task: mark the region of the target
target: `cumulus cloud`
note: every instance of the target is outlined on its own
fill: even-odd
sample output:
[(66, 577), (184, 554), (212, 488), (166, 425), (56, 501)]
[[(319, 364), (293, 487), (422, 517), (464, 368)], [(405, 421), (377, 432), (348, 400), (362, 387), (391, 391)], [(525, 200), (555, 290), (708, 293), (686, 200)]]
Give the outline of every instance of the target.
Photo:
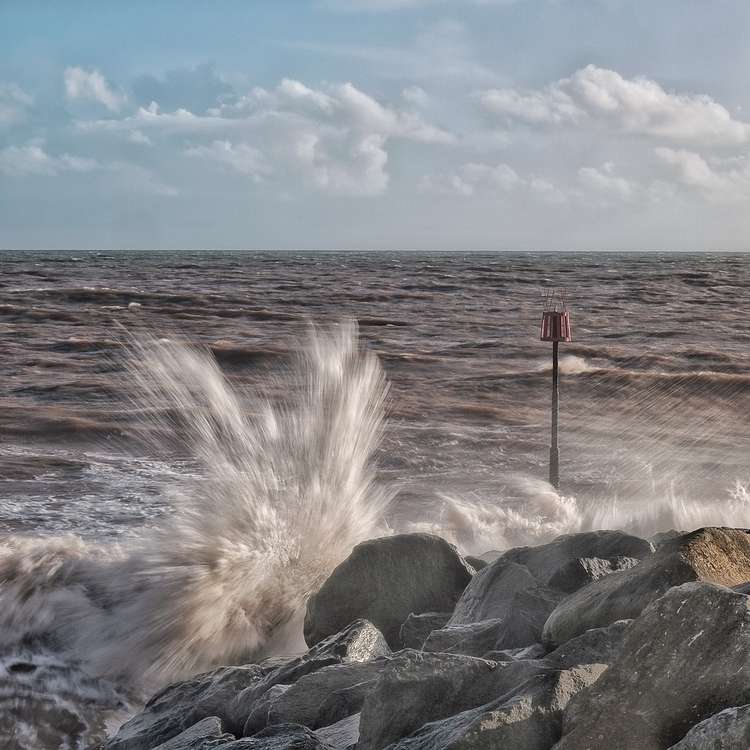
[(82, 172), (94, 170), (99, 166), (95, 160), (71, 155), (65, 153), (59, 156), (54, 156), (47, 153), (41, 145), (35, 144), (29, 144), (24, 146), (8, 146), (0, 151), (0, 172), (13, 177), (22, 177), (36, 175), (48, 175), (53, 176), (65, 171)]
[(403, 89), (401, 95), (404, 101), (421, 108), (428, 106), (432, 100), (425, 90), (418, 86), (410, 86)]
[(479, 195), (517, 195), (530, 196), (548, 202), (558, 203), (566, 200), (565, 194), (547, 179), (534, 175), (523, 177), (512, 167), (506, 163), (491, 164), (472, 162), (461, 166), (456, 173), (438, 176), (424, 176), (420, 183), (420, 189), (426, 192), (467, 197)]
[(209, 144), (196, 146), (187, 148), (185, 153), (189, 156), (217, 163), (230, 168), (235, 171), (251, 177), (256, 181), (260, 181), (272, 171), (259, 150), (245, 143), (234, 144), (225, 140), (216, 140)]
[(205, 137), (211, 139), (203, 143), (192, 142), (186, 152), (188, 156), (211, 160), (258, 179), (273, 175), (304, 183), (324, 192), (353, 195), (378, 195), (386, 189), (389, 179), (387, 170), (389, 140), (399, 139), (430, 145), (454, 144), (455, 135), (428, 122), (418, 113), (387, 105), (349, 83), (312, 88), (297, 80), (283, 79), (274, 89), (254, 88), (246, 95), (208, 110), (205, 114), (195, 114), (185, 109), (164, 113), (155, 102), (125, 118), (81, 122), (77, 125), (82, 131), (120, 132), (131, 133), (137, 131), (147, 135)]
[(0, 127), (5, 127), (19, 123), (25, 119), (27, 111), (31, 106), (33, 102), (33, 98), (17, 85), (13, 83), (0, 83)]
[(484, 90), (477, 95), (484, 110), (507, 121), (519, 121), (532, 125), (598, 125), (621, 132), (680, 142), (708, 145), (736, 145), (750, 142), (750, 124), (734, 119), (727, 109), (707, 95), (668, 92), (657, 82), (644, 77), (627, 79), (615, 71), (589, 65), (570, 76), (559, 80), (543, 89), (526, 91), (510, 88)]
[(614, 163), (607, 162), (600, 167), (583, 167), (578, 170), (578, 179), (580, 184), (587, 189), (604, 196), (625, 201), (633, 200), (639, 187), (633, 182), (616, 174)]
[(98, 102), (113, 112), (118, 112), (125, 102), (125, 97), (113, 91), (102, 74), (96, 70), (87, 71), (79, 67), (69, 67), (65, 70), (64, 79), (66, 96), (70, 100), (88, 100)]
[(661, 162), (669, 167), (676, 178), (681, 185), (700, 194), (709, 200), (717, 202), (746, 202), (750, 197), (750, 159), (747, 155), (732, 159), (716, 159), (711, 162), (698, 153), (689, 150), (662, 147), (655, 149), (656, 155)]

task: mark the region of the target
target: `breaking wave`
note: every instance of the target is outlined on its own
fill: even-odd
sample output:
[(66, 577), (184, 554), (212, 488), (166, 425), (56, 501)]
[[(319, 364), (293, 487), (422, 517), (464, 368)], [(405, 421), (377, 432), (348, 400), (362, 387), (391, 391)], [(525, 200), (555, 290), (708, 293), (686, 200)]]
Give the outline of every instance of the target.
[[(313, 334), (296, 367), (287, 373), (289, 397), (284, 405), (274, 407), (257, 396), (243, 400), (208, 353), (174, 341), (153, 338), (131, 344), (128, 376), (137, 398), (133, 405), (144, 414), (139, 432), (155, 445), (176, 444), (196, 465), (196, 479), (174, 490), (171, 514), (126, 546), (94, 547), (73, 536), (40, 540), (12, 536), (0, 541), (0, 662), (21, 658), (26, 666), (0, 674), (0, 693), (18, 709), (19, 674), (41, 674), (51, 655), (87, 676), (86, 692), (68, 686), (84, 703), (92, 681), (100, 680), (100, 694), (120, 696), (109, 708), (123, 709), (129, 689), (145, 690), (215, 665), (251, 661), (277, 646), (279, 635), (294, 630), (306, 598), (358, 542), (384, 531), (384, 512), (394, 492), (376, 481), (373, 456), (381, 437), (387, 385), (377, 358), (359, 346), (356, 327), (349, 324)], [(56, 673), (46, 688), (39, 680), (26, 695), (52, 696), (62, 682)], [(19, 737), (18, 722), (4, 709), (0, 728)], [(30, 724), (23, 735), (43, 746)], [(38, 700), (36, 721), (45, 724)]]

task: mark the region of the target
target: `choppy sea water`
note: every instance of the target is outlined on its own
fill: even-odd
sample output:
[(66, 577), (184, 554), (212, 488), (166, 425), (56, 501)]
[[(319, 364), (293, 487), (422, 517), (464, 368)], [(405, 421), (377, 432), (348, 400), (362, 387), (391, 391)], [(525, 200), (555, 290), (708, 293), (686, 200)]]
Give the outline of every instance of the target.
[[(750, 266), (744, 255), (633, 254), (207, 253), (7, 253), (0, 256), (0, 435), (0, 626), (0, 729), (20, 747), (55, 747), (55, 725), (83, 744), (135, 706), (145, 685), (123, 665), (123, 651), (159, 665), (147, 686), (269, 648), (270, 633), (290, 618), (307, 590), (360, 538), (393, 530), (435, 530), (469, 551), (544, 541), (560, 533), (589, 528), (624, 528), (643, 534), (716, 522), (750, 527), (750, 428), (750, 327), (744, 294), (750, 283)], [(546, 485), (550, 399), (550, 345), (538, 340), (543, 291), (551, 287), (567, 288), (575, 340), (561, 349), (561, 492)], [(186, 660), (184, 644), (192, 634), (164, 629), (169, 619), (185, 621), (220, 645), (203, 662)], [(252, 610), (253, 633), (237, 630), (226, 599), (266, 602), (265, 610)], [(377, 361), (389, 385), (382, 438), (378, 443), (382, 386)], [(359, 349), (345, 320), (359, 323)], [(389, 498), (384, 525), (374, 517)], [(260, 551), (274, 560), (256, 569)]]

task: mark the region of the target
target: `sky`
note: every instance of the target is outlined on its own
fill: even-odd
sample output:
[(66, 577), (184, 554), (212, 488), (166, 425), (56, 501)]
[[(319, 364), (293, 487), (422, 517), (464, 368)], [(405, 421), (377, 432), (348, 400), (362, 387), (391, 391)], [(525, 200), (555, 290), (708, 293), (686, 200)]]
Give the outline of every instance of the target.
[(744, 0), (467, 0), (132, 0), (0, 1), (0, 248), (120, 249), (750, 250), (750, 3)]

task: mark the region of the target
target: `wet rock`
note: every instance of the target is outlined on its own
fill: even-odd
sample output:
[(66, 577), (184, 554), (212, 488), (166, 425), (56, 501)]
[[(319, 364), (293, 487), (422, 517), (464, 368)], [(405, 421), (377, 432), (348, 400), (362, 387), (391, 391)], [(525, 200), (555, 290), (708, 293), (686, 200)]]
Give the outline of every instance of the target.
[(671, 587), (690, 581), (707, 581), (731, 586), (750, 580), (750, 538), (746, 532), (728, 528), (704, 528), (664, 542), (656, 552), (631, 569), (614, 573), (570, 594), (552, 613), (544, 626), (543, 641), (550, 646), (559, 645), (591, 628), (606, 626), (618, 620), (635, 618), (650, 603), (661, 596)]
[(103, 750), (151, 750), (208, 717), (218, 717), (226, 723), (227, 708), (239, 692), (261, 682), (264, 676), (264, 670), (256, 665), (237, 667), (222, 667), (207, 673), (195, 676), (189, 680), (169, 686), (150, 699), (142, 711), (123, 725), (114, 737), (102, 745)]
[(443, 613), (435, 612), (429, 612), (418, 614), (410, 613), (400, 629), (400, 640), (403, 648), (408, 648), (421, 649), (425, 641), (432, 631), (442, 628), (448, 621), (453, 613), (449, 612)]
[(572, 670), (558, 671), (552, 670), (535, 676), (511, 692), (486, 705), (457, 714), (443, 720), (427, 724), (410, 736), (391, 745), (389, 750), (486, 750), (490, 748), (511, 748), (515, 750), (549, 750), (560, 736), (562, 713), (571, 697), (597, 679), (601, 669), (588, 667)]
[(692, 728), (682, 740), (672, 746), (669, 750), (747, 750), (750, 746), (750, 704), (726, 709), (701, 722)]
[(306, 727), (296, 724), (278, 724), (265, 729), (251, 737), (242, 738), (221, 746), (221, 750), (330, 750), (314, 732)]
[[(707, 583), (687, 583), (672, 589), (655, 601), (627, 628), (619, 654), (597, 682), (572, 700), (564, 713), (563, 738), (554, 750), (655, 750), (671, 746), (683, 737), (691, 727), (725, 708), (750, 702), (750, 598), (723, 587)], [(715, 559), (715, 552), (707, 551), (708, 559)]]
[(550, 543), (533, 547), (522, 547), (509, 550), (502, 555), (501, 560), (518, 563), (527, 567), (531, 573), (540, 583), (551, 585), (550, 581), (565, 565), (579, 558), (588, 558), (611, 559), (622, 557), (642, 559), (653, 553), (653, 546), (646, 540), (619, 531), (601, 530), (560, 536)]
[(360, 723), (360, 739), (356, 750), (379, 750), (416, 730), (425, 724), (489, 702), (505, 694), (531, 677), (549, 670), (543, 662), (523, 661), (500, 663), (455, 654), (429, 653), (406, 650), (393, 656), (363, 704)]
[(305, 641), (311, 645), (340, 630), (356, 619), (365, 618), (379, 628), (392, 648), (400, 648), (399, 630), (409, 614), (452, 610), (474, 572), (453, 546), (440, 537), (426, 534), (404, 534), (364, 542), (356, 546), (349, 557), (338, 566), (316, 594), (309, 599), (304, 625)]
[(354, 750), (359, 738), (359, 730), (360, 714), (356, 713), (345, 718), (329, 726), (324, 727), (315, 731), (315, 735), (331, 750)]
[(341, 631), (321, 641), (302, 655), (290, 660), (283, 659), (279, 667), (266, 672), (263, 677), (234, 696), (224, 713), (228, 729), (237, 735), (241, 735), (250, 715), (256, 710), (260, 711), (258, 704), (269, 689), (277, 685), (291, 685), (304, 676), (333, 665), (361, 663), (392, 654), (381, 632), (369, 622), (357, 619)]
[[(292, 686), (274, 686), (258, 701), (244, 726), (243, 736), (249, 736), (269, 725), (287, 723), (300, 724), (315, 729), (359, 711), (367, 693), (371, 688), (387, 663), (383, 659), (375, 661), (335, 665), (323, 668), (300, 678)], [(347, 690), (346, 715), (337, 715), (328, 701), (329, 697)], [(338, 704), (338, 710), (342, 711), (342, 704)]]
[(492, 651), (483, 655), (483, 658), (493, 661), (505, 661), (534, 660), (543, 658), (547, 654), (547, 650), (542, 643), (536, 643), (523, 648), (511, 649), (505, 649), (498, 651)]
[(221, 719), (215, 717), (207, 717), (166, 742), (157, 746), (152, 750), (209, 750), (235, 740), (234, 735), (228, 734), (223, 731)]
[(472, 567), (476, 571), (483, 569), (490, 562), (479, 557), (468, 555), (464, 558)]
[(525, 566), (512, 562), (499, 560), (492, 563), (476, 574), (460, 596), (448, 625), (460, 625), (502, 618), (510, 611), (516, 594), (524, 591), (537, 590), (539, 583)]
[(561, 594), (545, 587), (536, 586), (529, 590), (516, 592), (504, 606), (505, 615), (500, 618), (465, 624), (455, 624), (456, 616), (452, 617), (446, 628), (431, 633), (422, 648), (426, 651), (442, 651), (477, 656), (481, 656), (489, 651), (520, 648), (540, 641), (545, 622), (562, 598)]
[(545, 656), (545, 661), (552, 666), (556, 666), (560, 668), (571, 668), (578, 665), (589, 664), (610, 664), (618, 655), (622, 645), (626, 631), (632, 620), (620, 620), (607, 627), (591, 629), (570, 640)]
[(564, 565), (549, 579), (549, 586), (567, 593), (571, 593), (588, 584), (619, 570), (625, 570), (633, 567), (641, 561), (637, 558), (620, 556), (612, 558), (575, 558)]

